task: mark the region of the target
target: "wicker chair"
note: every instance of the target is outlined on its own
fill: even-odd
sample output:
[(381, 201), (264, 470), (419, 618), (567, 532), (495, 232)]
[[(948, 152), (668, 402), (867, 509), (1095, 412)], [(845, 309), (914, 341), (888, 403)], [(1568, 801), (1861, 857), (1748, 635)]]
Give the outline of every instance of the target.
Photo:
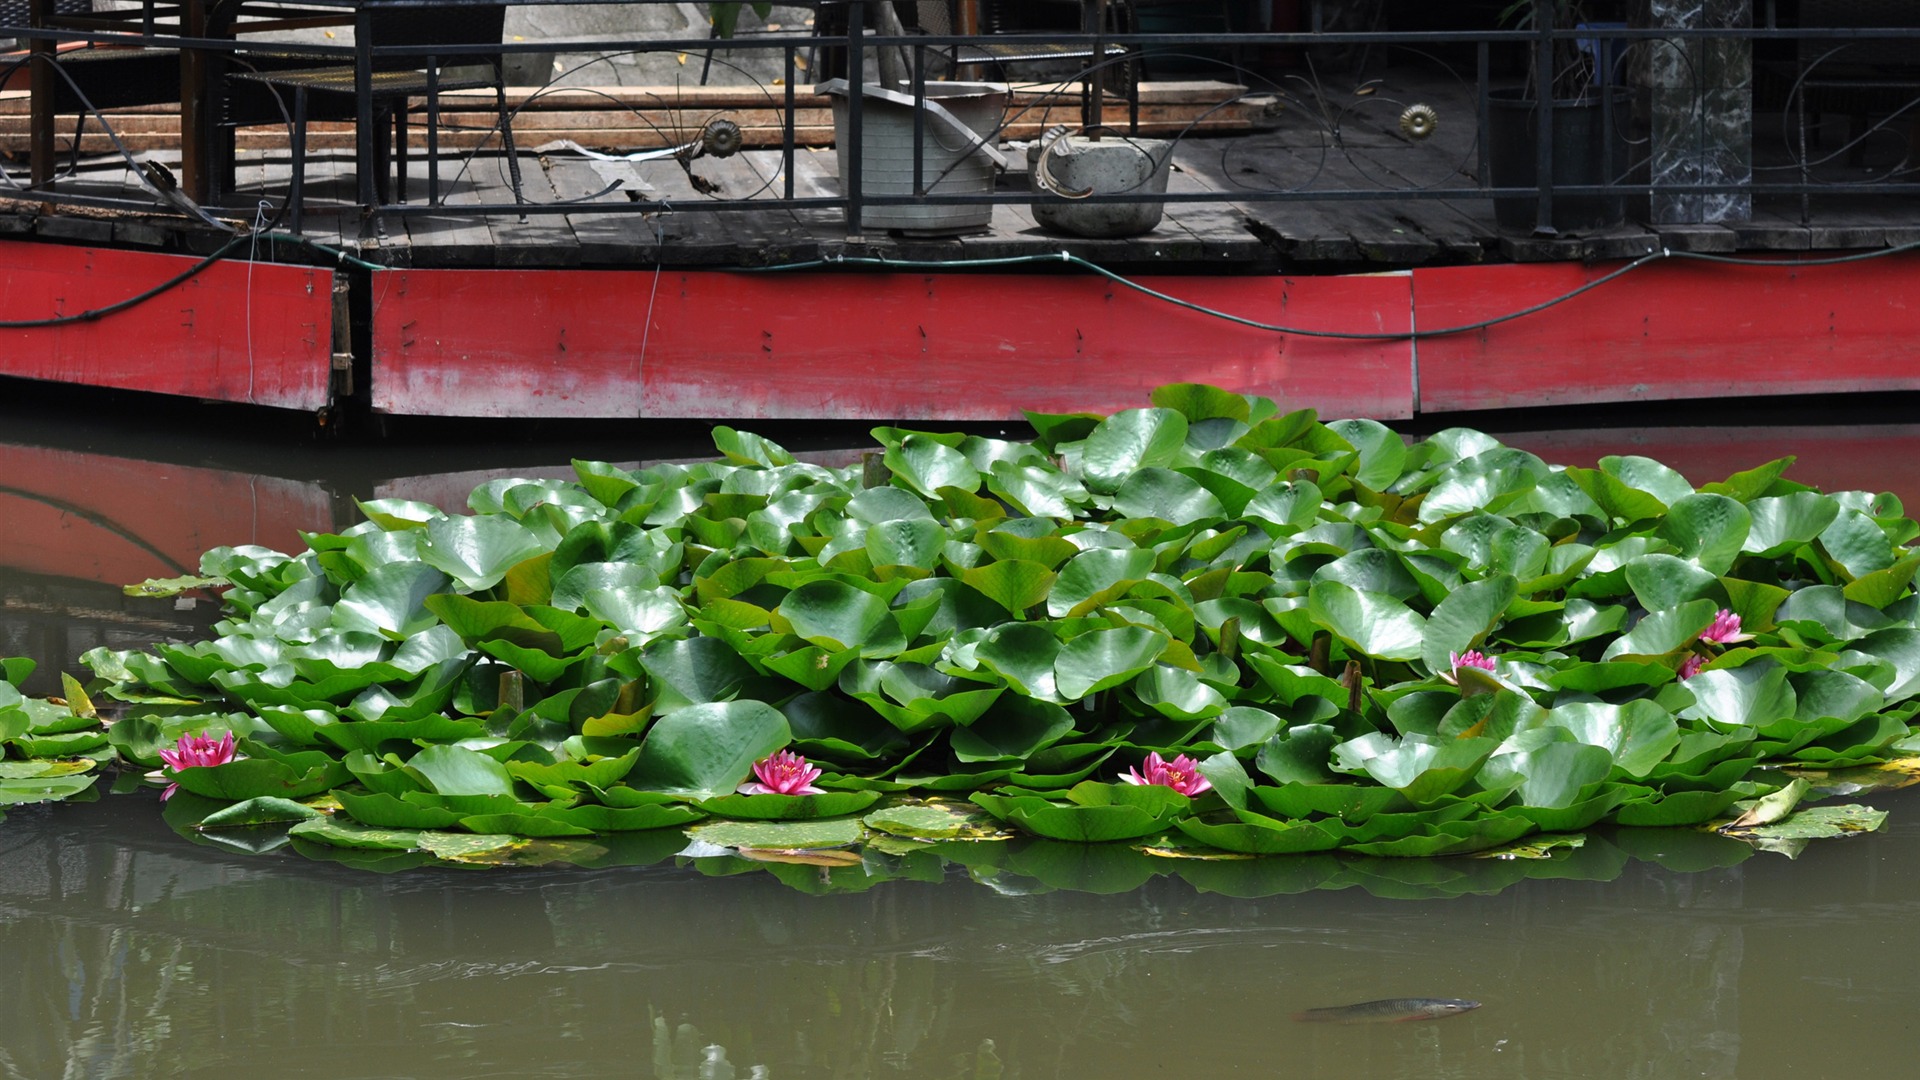
[[(375, 57), (372, 87), (376, 135), (373, 162), (356, 162), (356, 169), (373, 168), (378, 199), (388, 201), (388, 163), (393, 162), (399, 200), (406, 200), (408, 118), (411, 98), (427, 97), (430, 206), (439, 203), (437, 153), (439, 126), (437, 94), (449, 90), (494, 88), (498, 122), (516, 204), (524, 201), (505, 88), (502, 53), (481, 51), (434, 56), (432, 70), (422, 70), (416, 57)], [(291, 122), (290, 228), (298, 232), (302, 225), (307, 121), (319, 118), (351, 118), (357, 115), (354, 66), (302, 67), (284, 52), (243, 54), (239, 59), (255, 69), (230, 73), (226, 123), (235, 125), (268, 122), (286, 115)], [(374, 10), (370, 34), (374, 46), (477, 46), (502, 41), (506, 9), (503, 5), (458, 5)], [(272, 95), (264, 108), (259, 96), (245, 93), (249, 85)], [(458, 68), (484, 68), (485, 75), (442, 72)], [(292, 94), (291, 109), (281, 114), (282, 92)]]

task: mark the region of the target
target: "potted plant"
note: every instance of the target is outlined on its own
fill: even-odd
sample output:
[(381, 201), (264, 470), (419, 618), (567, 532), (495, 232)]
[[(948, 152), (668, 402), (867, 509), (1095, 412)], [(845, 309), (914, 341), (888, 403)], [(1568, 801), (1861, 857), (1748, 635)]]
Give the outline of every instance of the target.
[[(1598, 185), (1619, 177), (1627, 162), (1619, 131), (1626, 114), (1626, 91), (1596, 67), (1595, 53), (1606, 54), (1604, 43), (1591, 51), (1573, 38), (1556, 38), (1546, 50), (1529, 41), (1528, 79), (1523, 87), (1489, 90), (1489, 176), (1494, 187), (1534, 187), (1538, 181), (1542, 102), (1548, 111), (1551, 139), (1551, 179), (1554, 186)], [(1615, 195), (1555, 195), (1550, 220), (1539, 220), (1539, 200), (1532, 196), (1495, 198), (1496, 221), (1502, 228), (1546, 234), (1602, 228), (1624, 221), (1624, 197)], [(1520, 29), (1533, 30), (1549, 19), (1554, 29), (1578, 29), (1588, 21), (1583, 0), (1515, 0), (1502, 14), (1502, 22)]]
[(773, 4), (759, 2), (747, 3), (736, 0), (710, 3), (710, 16), (714, 30), (714, 36), (725, 38), (732, 38), (742, 8), (750, 6), (759, 18), (766, 19), (770, 15)]

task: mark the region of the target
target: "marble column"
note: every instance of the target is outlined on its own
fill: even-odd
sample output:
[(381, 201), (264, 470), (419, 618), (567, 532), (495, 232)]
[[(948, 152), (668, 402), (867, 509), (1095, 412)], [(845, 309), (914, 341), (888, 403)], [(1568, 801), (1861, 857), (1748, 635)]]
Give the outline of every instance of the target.
[[(1649, 41), (1645, 58), (1651, 93), (1651, 178), (1655, 183), (1746, 184), (1752, 180), (1752, 42), (1694, 38)], [(1751, 217), (1751, 196), (1741, 191), (1705, 194), (1654, 194), (1650, 220), (1657, 224), (1738, 222)], [(1752, 26), (1752, 0), (1646, 0), (1651, 28), (1731, 28)]]

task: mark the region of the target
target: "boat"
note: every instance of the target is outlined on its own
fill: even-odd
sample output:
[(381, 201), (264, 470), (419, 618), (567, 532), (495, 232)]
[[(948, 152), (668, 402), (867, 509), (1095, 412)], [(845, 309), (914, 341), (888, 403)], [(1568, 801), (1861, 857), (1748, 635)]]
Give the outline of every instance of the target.
[[(491, 88), (442, 91), (426, 201), (380, 197), (361, 170), (373, 137), (354, 122), (316, 122), (297, 156), (276, 127), (239, 129), (231, 185), (212, 184), (175, 107), (147, 106), (95, 116), (71, 172), (0, 196), (0, 376), (143, 391), (337, 417), (684, 418), (1007, 421), (1032, 411), (1113, 411), (1170, 382), (1208, 383), (1348, 416), (1400, 419), (1517, 408), (1816, 394), (1882, 394), (1920, 387), (1909, 356), (1920, 318), (1903, 299), (1920, 281), (1920, 187), (1887, 165), (1904, 151), (1903, 109), (1867, 104), (1840, 149), (1804, 146), (1852, 109), (1813, 96), (1824, 75), (1794, 49), (1910, 32), (1896, 27), (1690, 28), (1686, 41), (1799, 73), (1782, 97), (1758, 76), (1743, 105), (1695, 94), (1746, 134), (1725, 176), (1682, 167), (1721, 159), (1719, 149), (1662, 144), (1669, 88), (1625, 63), (1596, 65), (1602, 137), (1599, 181), (1491, 177), (1499, 90), (1522, 81), (1502, 58), (1574, 32), (1394, 24), (1340, 31), (1270, 16), (1198, 77), (1154, 79), (1156, 55), (1219, 45), (1219, 35), (1088, 32), (1109, 63), (994, 89), (1001, 106), (977, 143), (1000, 158), (979, 190), (954, 192), (910, 145), (891, 190), (824, 149), (884, 120), (884, 101), (770, 78), (736, 86), (518, 87), (508, 93), (517, 151), (503, 153)], [(1047, 188), (1045, 139), (1059, 125), (1068, 141), (1166, 155), (1167, 190), (1094, 191), (1087, 207), (1161, 205), (1159, 225), (1132, 237), (1066, 235), (1041, 227), (1034, 212), (1082, 193)], [(0, 96), (0, 148), (27, 156), (68, 118), (33, 113), (30, 92)], [(940, 84), (923, 71), (897, 91), (909, 129), (941, 138)], [(204, 50), (165, 27), (143, 33), (41, 28), (47, 38)], [(793, 65), (819, 39), (770, 27), (726, 44)], [(698, 56), (710, 38), (658, 36), (553, 47)], [(973, 208), (977, 227), (880, 228), (862, 222)], [(1583, 29), (1592, 56), (1621, 57), (1647, 27)], [(284, 225), (295, 157), (309, 177), (300, 232)], [(1619, 218), (1556, 224), (1553, 206), (1619, 205)], [(1090, 86), (1101, 67), (1143, 64), (1147, 80)], [(1338, 49), (1357, 67), (1309, 68), (1302, 58)], [(986, 39), (932, 36), (925, 54)]]

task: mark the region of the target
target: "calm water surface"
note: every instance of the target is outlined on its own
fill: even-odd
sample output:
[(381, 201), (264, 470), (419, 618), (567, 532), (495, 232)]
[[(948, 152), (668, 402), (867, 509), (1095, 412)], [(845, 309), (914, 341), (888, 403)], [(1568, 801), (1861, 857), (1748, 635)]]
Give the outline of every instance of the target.
[[(13, 977), (0, 997), (0, 1077), (234, 1077), (1075, 1078), (1207, 1076), (1354, 1078), (1807, 1078), (1905, 1075), (1914, 1058), (1920, 979), (1911, 933), (1920, 915), (1920, 794), (1867, 796), (1893, 813), (1885, 833), (1810, 847), (1796, 862), (1696, 833), (1625, 832), (1547, 869), (1491, 862), (1202, 864), (1138, 856), (1111, 863), (1036, 847), (1011, 860), (1016, 872), (939, 871), (862, 888), (859, 872), (833, 871), (818, 887), (862, 890), (815, 896), (754, 868), (674, 859), (605, 869), (373, 872), (278, 852), (250, 856), (175, 835), (148, 792), (10, 812), (0, 828), (0, 957)], [(0, 435), (0, 655), (29, 654), (57, 670), (87, 647), (201, 634), (213, 613), (121, 597), (114, 584), (158, 573), (217, 543), (299, 544), (295, 531), (351, 524), (353, 496), (465, 490), (473, 480), (402, 479), (453, 470), (563, 466), (570, 455), (629, 460), (700, 452), (698, 444), (476, 446), (429, 452), (133, 438), (131, 446), (78, 424), (37, 426), (15, 416)], [(1703, 482), (1791, 451), (1803, 454), (1797, 475), (1822, 486), (1890, 489), (1919, 505), (1920, 428), (1570, 432), (1505, 436), (1556, 461), (1588, 462), (1603, 452), (1650, 453)], [(1411, 995), (1476, 998), (1484, 1008), (1439, 1023), (1337, 1026), (1291, 1022), (1295, 1010)]]

